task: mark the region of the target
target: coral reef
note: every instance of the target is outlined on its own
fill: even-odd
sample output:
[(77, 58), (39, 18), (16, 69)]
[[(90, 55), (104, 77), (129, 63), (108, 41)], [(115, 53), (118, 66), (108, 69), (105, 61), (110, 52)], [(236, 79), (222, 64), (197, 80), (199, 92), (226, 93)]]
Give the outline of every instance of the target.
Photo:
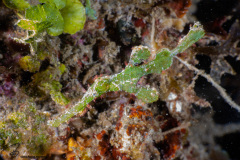
[[(159, 0), (132, 1), (128, 0), (80, 0), (76, 6), (72, 6), (73, 0), (36, 1), (32, 0), (1, 0), (0, 5), (0, 159), (24, 159), (34, 156), (40, 159), (58, 160), (71, 159), (92, 159), (96, 160), (105, 159), (156, 159), (167, 160), (174, 159), (223, 160), (240, 159), (239, 154), (240, 115), (238, 111), (240, 90), (239, 81), (240, 66), (239, 59), (239, 22), (240, 4), (238, 0)], [(137, 86), (150, 86), (158, 92), (158, 100), (152, 103), (144, 103), (135, 92), (125, 92), (131, 87), (115, 92), (107, 92), (89, 102), (85, 110), (76, 114), (66, 122), (56, 127), (47, 126), (49, 120), (53, 120), (67, 111), (81, 100), (95, 82), (103, 77), (112, 76), (127, 70), (130, 65), (137, 67), (143, 66), (154, 59), (161, 49), (166, 48), (173, 52), (180, 39), (185, 36), (197, 20), (202, 24), (207, 35), (183, 52), (173, 57), (171, 66), (159, 74), (153, 73), (142, 76), (136, 80)], [(150, 57), (143, 55), (139, 61), (132, 52), (138, 46), (146, 46), (150, 51)], [(34, 16), (26, 15), (24, 10), (33, 11), (50, 11), (45, 14), (39, 14)], [(83, 17), (68, 18), (75, 15), (64, 14), (71, 11), (83, 15)], [(81, 29), (69, 24), (73, 20)], [(149, 97), (146, 92), (142, 97)], [(62, 23), (56, 26), (57, 22)]]

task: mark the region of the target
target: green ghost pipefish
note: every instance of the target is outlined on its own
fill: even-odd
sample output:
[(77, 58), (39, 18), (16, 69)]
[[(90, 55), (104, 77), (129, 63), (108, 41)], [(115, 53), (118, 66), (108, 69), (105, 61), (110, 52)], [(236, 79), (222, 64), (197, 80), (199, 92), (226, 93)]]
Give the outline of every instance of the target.
[[(153, 73), (160, 73), (164, 70), (168, 69), (172, 65), (173, 57), (182, 52), (188, 48), (193, 44), (203, 37), (205, 33), (202, 27), (199, 23), (195, 23), (193, 27), (191, 27), (189, 33), (182, 39), (180, 41), (177, 47), (171, 51), (166, 48), (160, 50), (151, 61), (149, 59), (151, 54), (149, 49), (147, 47), (141, 46), (134, 47), (132, 51), (129, 63), (123, 71), (117, 74), (110, 76), (101, 77), (97, 79), (90, 87), (80, 101), (71, 108), (61, 115), (61, 116), (54, 120), (49, 121), (49, 125), (54, 127), (58, 127), (62, 123), (68, 121), (72, 116), (76, 115), (84, 110), (88, 104), (96, 98), (107, 92), (114, 91), (124, 91), (135, 94), (137, 98), (141, 100), (146, 103), (151, 103), (157, 101), (159, 97), (159, 93), (155, 88), (145, 87), (141, 87), (137, 86), (137, 83), (142, 76), (147, 75)], [(147, 60), (149, 62), (141, 63)]]

